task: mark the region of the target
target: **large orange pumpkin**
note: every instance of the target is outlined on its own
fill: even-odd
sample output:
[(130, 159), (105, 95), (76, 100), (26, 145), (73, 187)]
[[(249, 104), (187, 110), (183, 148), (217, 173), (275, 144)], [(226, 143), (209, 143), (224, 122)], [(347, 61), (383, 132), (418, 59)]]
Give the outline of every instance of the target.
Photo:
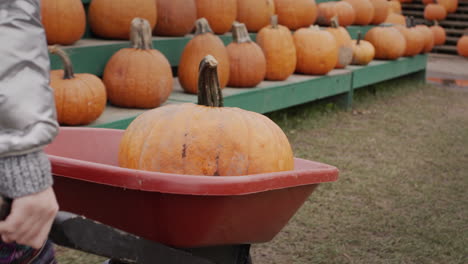
[(341, 26), (346, 27), (353, 24), (355, 20), (356, 14), (352, 5), (344, 1), (335, 2), (334, 8), (336, 9), (336, 10), (339, 22)]
[(164, 36), (183, 36), (191, 32), (194, 26), (194, 24), (197, 18), (196, 8), (195, 4), (195, 0), (156, 0), (157, 4), (157, 21), (156, 26), (154, 30), (154, 34)]
[(261, 29), (269, 24), (270, 17), (275, 14), (274, 0), (237, 0), (237, 21), (245, 24), (249, 32), (257, 32)]
[(197, 18), (206, 18), (208, 21), (214, 33), (219, 34), (223, 34), (231, 30), (232, 23), (236, 20), (237, 14), (237, 0), (196, 0), (197, 14)]
[(371, 21), (371, 24), (377, 25), (383, 23), (386, 19), (388, 15), (389, 11), (389, 5), (387, 0), (370, 0), (370, 1), (374, 7), (374, 15)]
[(256, 38), (256, 42), (262, 49), (265, 55), (267, 67), (265, 78), (266, 80), (281, 81), (287, 79), (292, 73), (293, 75), (296, 65), (296, 50), (291, 31), (286, 27), (278, 24), (277, 16), (275, 14), (271, 19), (271, 25), (265, 27), (259, 31)]
[(385, 21), (386, 24), (401, 25), (406, 25), (406, 20), (405, 16), (404, 16), (400, 14), (394, 13), (390, 13)]
[(431, 30), (430, 30), (428, 26), (424, 25), (417, 25), (416, 28), (420, 30), (423, 34), (425, 42), (424, 49), (423, 47), (422, 53), (427, 53), (431, 51), (433, 49), (434, 45), (434, 37)]
[(366, 33), (365, 40), (369, 41), (374, 46), (375, 50), (375, 58), (380, 59), (389, 60), (393, 60), (399, 58), (404, 55), (406, 47), (406, 41), (404, 36), (394, 27), (389, 27), (385, 26), (383, 27), (375, 27), (370, 30)]
[(334, 16), (338, 16), (338, 20), (341, 26), (345, 27), (353, 24), (355, 17), (355, 12), (352, 6), (348, 3), (343, 1), (337, 2), (324, 2), (317, 5), (317, 24), (324, 26), (331, 26), (331, 20)]
[(423, 49), (425, 45), (424, 37), (422, 32), (416, 28), (414, 27), (408, 27), (401, 25), (396, 25), (395, 28), (399, 30), (401, 34), (405, 37), (406, 43), (406, 48), (404, 54), (404, 56), (414, 56), (420, 53)]
[(228, 85), (232, 87), (254, 87), (264, 80), (266, 72), (266, 60), (263, 51), (256, 43), (251, 40), (244, 23), (233, 23), (233, 42), (227, 46), (228, 56), (229, 54), (230, 72)]
[(93, 33), (100, 37), (116, 39), (130, 39), (130, 33), (131, 23), (134, 18), (139, 17), (145, 19), (149, 22), (151, 29), (155, 27), (157, 19), (157, 8), (155, 0), (122, 0), (118, 1), (112, 0), (93, 0), (89, 6), (88, 15), (89, 24)]
[(338, 21), (336, 15), (331, 21), (331, 27), (325, 29), (333, 35), (338, 45), (339, 51), (339, 56), (335, 68), (344, 68), (351, 63), (353, 55), (351, 38), (348, 32), (344, 27), (340, 27)]
[(368, 0), (343, 0), (351, 4), (356, 14), (354, 24), (357, 25), (366, 25), (370, 24), (374, 16), (374, 12), (375, 12), (373, 4)]
[(445, 43), (446, 39), (446, 34), (445, 29), (438, 24), (436, 20), (434, 24), (434, 25), (430, 27), (434, 37), (434, 45), (442, 45)]
[(218, 36), (214, 35), (207, 20), (203, 18), (196, 20), (196, 30), (194, 38), (189, 41), (185, 47), (182, 53), (178, 69), (178, 75), (179, 81), (183, 89), (188, 93), (197, 94), (198, 84), (198, 69), (200, 61), (209, 54), (213, 55), (219, 63), (218, 74), (221, 88), (223, 88), (227, 85), (229, 78), (229, 57), (225, 46), (221, 39)]
[(292, 30), (295, 30), (302, 27), (307, 27), (311, 25), (316, 21), (317, 15), (317, 9), (316, 5), (315, 0), (275, 0), (275, 4), (276, 10), (280, 24), (285, 26)]
[(118, 106), (136, 108), (153, 108), (159, 106), (167, 100), (173, 89), (173, 78), (171, 66), (163, 54), (152, 48), (152, 31), (148, 21), (140, 18), (136, 18), (132, 21), (131, 38), (132, 47), (121, 49), (110, 58), (104, 70), (103, 79), (107, 89), (109, 101), (113, 104)]
[(293, 36), (296, 47), (297, 59), (296, 72), (305, 74), (322, 75), (326, 74), (334, 68), (337, 64), (339, 53), (338, 45), (336, 40), (332, 34), (324, 30), (320, 30), (319, 26), (312, 26), (308, 28), (302, 28), (296, 31)]
[(107, 103), (106, 94), (106, 89), (103, 83), (97, 76), (90, 74), (74, 74), (71, 60), (65, 52), (54, 45), (48, 49), (53, 54), (58, 55), (63, 62), (64, 70), (52, 70), (50, 76), (50, 85), (54, 91), (55, 100), (55, 104), (57, 112), (57, 119), (60, 125), (88, 125), (97, 119), (103, 112)]
[(357, 39), (352, 41), (353, 57), (351, 64), (356, 65), (368, 65), (373, 59), (375, 55), (375, 49), (371, 43), (362, 39), (361, 32), (358, 32), (358, 36)]
[(48, 44), (53, 44), (70, 45), (81, 39), (85, 32), (86, 24), (86, 17), (84, 8), (81, 0), (41, 0), (41, 18), (46, 34)]
[(127, 168), (168, 173), (191, 175), (214, 176), (234, 176), (292, 170), (294, 166), (293, 152), (286, 136), (276, 124), (263, 115), (238, 108), (222, 107), (222, 93), (218, 86), (216, 61), (212, 56), (208, 56), (200, 63), (199, 105), (189, 103), (168, 105), (145, 112), (133, 121), (125, 132), (120, 145), (118, 161), (120, 166)]
[(459, 38), (457, 42), (457, 51), (460, 56), (468, 57), (468, 34), (465, 34), (465, 35)]
[(446, 9), (442, 6), (438, 4), (427, 4), (424, 10), (424, 18), (427, 20), (443, 20), (446, 18), (447, 14), (447, 13)]

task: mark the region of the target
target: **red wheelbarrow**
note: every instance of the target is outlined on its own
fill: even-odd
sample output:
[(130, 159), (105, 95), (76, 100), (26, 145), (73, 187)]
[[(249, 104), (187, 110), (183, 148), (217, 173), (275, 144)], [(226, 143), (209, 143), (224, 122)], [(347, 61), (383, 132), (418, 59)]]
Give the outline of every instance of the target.
[[(54, 178), (54, 187), (61, 210), (80, 215), (134, 235), (175, 252), (186, 253), (210, 261), (205, 263), (239, 264), (249, 263), (249, 244), (269, 242), (282, 229), (320, 183), (336, 181), (338, 177), (338, 168), (324, 164), (296, 158), (294, 171), (227, 177), (215, 177), (171, 174), (127, 169), (117, 166), (117, 160), (119, 143), (124, 131), (120, 130), (85, 128), (62, 128), (54, 142), (45, 149), (51, 161)], [(160, 253), (159, 263), (199, 263), (185, 260), (178, 262), (163, 261), (166, 253), (163, 249)], [(100, 255), (112, 257), (108, 253)], [(93, 249), (99, 248), (96, 244)], [(145, 256), (139, 256), (140, 260)]]

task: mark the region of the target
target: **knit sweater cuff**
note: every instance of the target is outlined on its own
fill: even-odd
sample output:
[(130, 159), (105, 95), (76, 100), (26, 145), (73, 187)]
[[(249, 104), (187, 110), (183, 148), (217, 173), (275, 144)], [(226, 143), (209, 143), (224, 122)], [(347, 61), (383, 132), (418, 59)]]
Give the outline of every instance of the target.
[(39, 192), (46, 189), (51, 186), (53, 182), (50, 164), (46, 154), (42, 151), (39, 151), (23, 155), (0, 158), (0, 194), (10, 198), (16, 198)]

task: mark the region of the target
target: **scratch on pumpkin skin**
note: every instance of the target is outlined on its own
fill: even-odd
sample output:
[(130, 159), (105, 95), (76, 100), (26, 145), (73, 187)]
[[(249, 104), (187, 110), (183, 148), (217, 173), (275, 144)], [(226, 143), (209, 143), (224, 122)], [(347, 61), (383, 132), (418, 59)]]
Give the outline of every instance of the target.
[(220, 176), (219, 171), (219, 154), (218, 154), (215, 159), (216, 161), (216, 170), (213, 175), (214, 176)]
[(182, 154), (182, 158), (185, 158), (186, 156), (187, 145), (184, 143), (183, 145)]

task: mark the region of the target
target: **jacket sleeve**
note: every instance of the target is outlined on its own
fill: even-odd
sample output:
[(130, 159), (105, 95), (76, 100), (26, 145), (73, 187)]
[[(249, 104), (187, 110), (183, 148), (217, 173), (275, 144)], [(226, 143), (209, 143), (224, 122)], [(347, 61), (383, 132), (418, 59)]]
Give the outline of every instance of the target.
[(40, 19), (40, 0), (9, 0), (0, 2), (0, 142), (0, 193), (7, 195), (12, 198), (39, 191), (51, 185), (50, 166), (45, 155), (41, 150), (43, 146), (51, 142), (57, 133), (58, 127), (56, 117), (53, 92), (49, 86), (49, 74), (50, 68), (45, 35)]

